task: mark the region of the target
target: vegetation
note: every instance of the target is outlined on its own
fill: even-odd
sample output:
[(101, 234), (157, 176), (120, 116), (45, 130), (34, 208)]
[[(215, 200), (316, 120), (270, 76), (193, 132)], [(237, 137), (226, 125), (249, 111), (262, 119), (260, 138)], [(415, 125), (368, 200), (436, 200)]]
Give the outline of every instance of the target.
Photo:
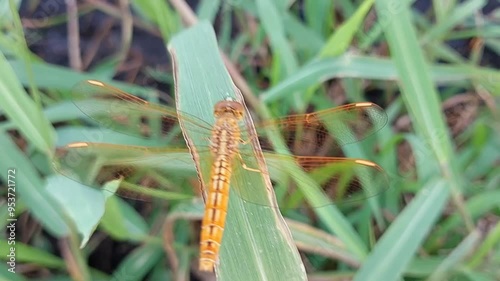
[[(286, 167), (305, 194), (301, 197), (285, 197), (277, 184), (277, 208), (273, 208), (274, 193), (266, 193), (265, 174), (239, 168), (233, 185), (248, 183), (259, 192), (257, 205), (239, 192), (232, 192), (218, 270), (217, 280), (500, 280), (500, 124), (498, 105), (500, 92), (498, 7), (484, 0), (432, 2), (426, 9), (419, 6), (421, 2), (381, 0), (347, 1), (310, 0), (298, 1), (201, 1), (193, 7), (182, 1), (81, 1), (0, 1), (0, 177), (1, 181), (0, 222), (5, 231), (0, 240), (0, 280), (209, 280), (214, 274), (198, 272), (199, 222), (204, 212), (194, 163), (185, 149), (178, 125), (158, 121), (161, 114), (177, 109), (187, 122), (183, 132), (199, 152), (208, 151), (202, 127), (189, 128), (192, 115), (211, 124), (213, 105), (222, 95), (245, 99), (255, 121), (321, 110), (349, 103), (371, 101), (383, 107), (388, 117), (387, 125), (362, 141), (342, 146), (341, 156), (371, 160), (383, 167), (390, 183), (385, 191), (363, 200), (328, 205), (307, 186), (314, 173), (308, 175), (286, 160), (274, 165)], [(98, 80), (160, 105), (146, 117), (132, 108), (89, 99), (89, 92), (78, 86), (87, 79)], [(79, 176), (95, 178), (101, 168), (112, 164), (123, 168), (107, 174), (124, 175), (134, 180), (92, 182), (85, 185), (73, 179)], [(59, 160), (77, 161), (74, 171), (83, 175), (66, 174)], [(242, 145), (248, 167), (260, 166), (257, 158)], [(131, 121), (98, 118), (123, 111)], [(268, 158), (271, 179), (277, 183), (283, 175), (273, 172), (273, 158)], [(198, 166), (206, 178), (210, 162), (201, 157)], [(287, 140), (270, 133), (268, 137), (277, 148)], [(66, 144), (81, 142), (75, 160)], [(130, 169), (139, 156), (145, 169)], [(141, 186), (162, 186), (161, 190), (144, 191)], [(322, 206), (318, 208), (286, 208), (291, 205)], [(104, 190), (91, 189), (92, 185), (104, 185)]]

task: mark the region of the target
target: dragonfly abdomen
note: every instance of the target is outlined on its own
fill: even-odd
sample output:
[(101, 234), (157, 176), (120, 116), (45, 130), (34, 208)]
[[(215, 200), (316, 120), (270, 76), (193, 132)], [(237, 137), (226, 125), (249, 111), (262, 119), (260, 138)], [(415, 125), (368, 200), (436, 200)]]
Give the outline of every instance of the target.
[(202, 227), (200, 243), (200, 270), (208, 271), (212, 271), (218, 256), (220, 246), (222, 239), (226, 217), (229, 197), (229, 188), (231, 169), (226, 159), (219, 159), (213, 164), (206, 204), (206, 211), (202, 223)]
[(223, 118), (217, 120), (212, 134), (211, 145), (212, 154), (215, 159), (211, 169), (208, 191), (206, 201), (205, 214), (202, 223), (200, 246), (200, 260), (199, 269), (203, 271), (212, 271), (217, 260), (222, 239), (226, 217), (229, 199), (230, 180), (232, 173), (232, 162), (234, 157), (238, 152), (238, 146), (240, 142), (240, 132), (236, 121)]

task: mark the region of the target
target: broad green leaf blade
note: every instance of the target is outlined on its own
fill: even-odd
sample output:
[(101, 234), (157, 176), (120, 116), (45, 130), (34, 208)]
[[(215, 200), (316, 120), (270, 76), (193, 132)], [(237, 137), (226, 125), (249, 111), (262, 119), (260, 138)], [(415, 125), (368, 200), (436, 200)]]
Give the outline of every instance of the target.
[(149, 228), (147, 224), (138, 212), (132, 207), (116, 196), (111, 196), (106, 203), (106, 210), (102, 219), (100, 225), (106, 232), (116, 239), (134, 241), (140, 241), (148, 236)]
[[(59, 204), (63, 209), (64, 213), (68, 215), (72, 219), (77, 231), (81, 234), (82, 240), (79, 247), (83, 247), (88, 241), (96, 228), (104, 213), (104, 203), (111, 192), (107, 192), (111, 187), (102, 191), (95, 190), (81, 184), (66, 177), (58, 175), (48, 176), (46, 180), (46, 190)], [(119, 183), (109, 183), (117, 187)], [(87, 202), (86, 204), (82, 204), (82, 202)]]
[[(219, 280), (306, 280), (305, 271), (289, 231), (281, 215), (276, 207), (268, 207), (247, 203), (231, 192), (225, 231), (219, 256), (219, 264), (215, 270)], [(242, 97), (232, 82), (220, 58), (213, 30), (207, 23), (201, 23), (175, 37), (170, 44), (169, 49), (174, 61), (175, 71), (177, 110), (190, 114), (210, 123), (214, 123), (213, 108), (215, 103), (230, 97), (242, 102)], [(276, 206), (274, 195), (267, 190), (266, 182), (262, 174), (238, 168), (240, 163), (234, 165), (238, 170), (238, 176), (231, 179), (231, 187), (251, 188), (262, 196), (268, 196), (269, 206)], [(189, 130), (189, 124), (181, 123), (185, 136), (190, 143), (191, 149), (201, 146), (206, 147), (208, 139), (197, 132)], [(202, 153), (199, 157), (198, 168), (205, 182), (209, 175), (211, 162), (204, 158)], [(257, 159), (244, 159), (246, 165), (250, 167), (260, 167)], [(252, 151), (251, 145), (240, 145), (240, 149)]]

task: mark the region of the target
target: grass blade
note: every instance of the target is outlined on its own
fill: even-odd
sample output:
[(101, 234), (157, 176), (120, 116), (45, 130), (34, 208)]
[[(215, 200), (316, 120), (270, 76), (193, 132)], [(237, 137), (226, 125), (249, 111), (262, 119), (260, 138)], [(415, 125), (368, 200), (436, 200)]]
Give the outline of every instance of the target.
[(0, 80), (0, 105), (9, 118), (30, 142), (34, 144), (39, 150), (49, 154), (53, 146), (55, 134), (52, 127), (41, 111), (28, 96), (23, 89), (3, 54), (0, 52), (0, 73), (2, 74)]
[[(400, 78), (395, 64), (391, 60), (378, 58), (353, 55), (348, 53), (342, 56), (334, 58), (320, 59), (305, 66), (276, 85), (262, 94), (261, 99), (267, 103), (286, 98), (290, 92), (299, 91), (305, 92), (306, 89), (329, 79), (341, 77), (348, 77), (379, 80), (397, 80)], [(438, 65), (433, 65), (429, 70), (433, 81), (441, 84), (463, 82), (467, 79), (485, 79), (485, 77), (490, 81), (496, 81), (500, 79), (500, 75), (496, 71), (476, 68)]]
[[(305, 271), (288, 229), (277, 208), (273, 208), (247, 203), (232, 192), (230, 196), (226, 226), (219, 259), (220, 263), (216, 270), (219, 280), (306, 280)], [(201, 23), (175, 37), (169, 47), (175, 66), (177, 109), (192, 115), (213, 124), (213, 105), (217, 102), (231, 96), (241, 102), (242, 98), (230, 79), (220, 58), (213, 29), (206, 23)], [(240, 169), (240, 176), (232, 178), (231, 186), (243, 184), (247, 188), (251, 188), (265, 196), (272, 198), (273, 194), (267, 194), (262, 174)], [(187, 124), (183, 124), (184, 136), (191, 141), (192, 147), (206, 146), (207, 140), (196, 132), (188, 130)], [(201, 158), (198, 164), (204, 179), (209, 173), (210, 163), (204, 163)], [(255, 159), (244, 159), (245, 163), (249, 166), (259, 167)], [(243, 144), (240, 149), (251, 149)], [(275, 203), (268, 198), (270, 207)]]
[[(354, 280), (398, 280), (413, 256), (413, 254), (418, 248), (429, 231), (429, 228), (436, 220), (448, 198), (448, 193), (445, 191), (449, 188), (444, 180), (437, 182), (431, 182), (424, 188), (426, 192), (421, 192), (403, 212), (398, 217), (390, 228), (378, 242), (369, 258), (364, 262), (360, 270), (356, 275)], [(441, 209), (437, 209), (436, 206), (441, 206)]]
[(375, 0), (365, 0), (359, 7), (355, 14), (349, 18), (349, 20), (344, 23), (338, 28), (336, 32), (331, 35), (327, 42), (323, 47), (319, 55), (320, 58), (327, 57), (333, 57), (338, 56), (345, 52), (350, 45), (355, 34), (360, 28), (366, 15), (372, 6)]
[[(400, 81), (403, 99), (409, 111), (417, 136), (423, 139), (427, 145), (426, 150), (431, 151), (427, 155), (417, 154), (417, 161), (428, 161), (433, 158), (439, 164), (433, 175), (421, 181), (427, 182), (424, 187), (391, 226), (353, 280), (398, 280), (410, 262), (418, 248), (425, 238), (446, 204), (451, 191), (457, 191), (461, 187), (458, 181), (459, 177), (453, 156), (450, 138), (443, 120), (443, 115), (439, 106), (438, 96), (431, 79), (430, 68), (425, 62), (423, 52), (418, 43), (415, 28), (410, 22), (411, 16), (409, 5), (400, 3), (395, 9), (391, 0), (376, 1), (377, 12), (381, 15), (385, 15), (388, 11), (392, 13), (391, 21), (387, 22), (384, 31), (391, 50)], [(433, 178), (443, 178), (437, 181), (427, 181)], [(420, 162), (416, 165), (425, 164)]]
[(58, 204), (51, 198), (45, 189), (39, 188), (43, 185), (43, 181), (29, 160), (15, 145), (6, 133), (0, 131), (0, 146), (2, 149), (2, 161), (0, 161), (0, 169), (3, 171), (0, 176), (5, 183), (13, 179), (7, 177), (7, 170), (16, 169), (15, 176), (16, 184), (15, 192), (16, 196), (20, 196), (33, 215), (43, 224), (46, 229), (56, 236), (61, 237), (69, 234), (70, 230), (65, 216)]

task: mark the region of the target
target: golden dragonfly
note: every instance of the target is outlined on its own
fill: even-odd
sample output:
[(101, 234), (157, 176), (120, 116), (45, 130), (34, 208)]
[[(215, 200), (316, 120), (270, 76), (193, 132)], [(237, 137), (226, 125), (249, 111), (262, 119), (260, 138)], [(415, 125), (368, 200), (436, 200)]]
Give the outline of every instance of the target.
[[(214, 106), (215, 124), (210, 124), (194, 116), (174, 110), (162, 105), (151, 103), (99, 81), (87, 80), (74, 87), (75, 95), (83, 96), (83, 103), (74, 102), (82, 112), (103, 127), (144, 138), (154, 136), (153, 128), (156, 121), (157, 137), (165, 137), (172, 146), (167, 148), (80, 142), (72, 143), (57, 149), (54, 164), (58, 172), (83, 184), (99, 188), (111, 180), (120, 179), (122, 184), (116, 193), (125, 197), (143, 199), (167, 188), (148, 177), (147, 171), (154, 169), (167, 173), (165, 165), (169, 163), (172, 167), (181, 163), (189, 163), (182, 143), (184, 139), (180, 131), (175, 129), (180, 119), (188, 125), (189, 130), (195, 130), (205, 136), (207, 141), (205, 156), (211, 164), (210, 178), (206, 181), (204, 194), (206, 209), (202, 224), (200, 243), (200, 270), (212, 271), (216, 263), (222, 238), (227, 210), (230, 186), (242, 199), (255, 204), (268, 205), (268, 201), (261, 201), (252, 196), (253, 191), (231, 184), (231, 177), (242, 168), (257, 172), (260, 170), (245, 165), (245, 158), (252, 157), (238, 148), (246, 143), (241, 137), (246, 128), (241, 121), (245, 113), (244, 107), (241, 103), (231, 100), (220, 101)], [(350, 104), (312, 113), (289, 116), (257, 123), (256, 127), (263, 150), (272, 150), (272, 143), (263, 132), (275, 131), (283, 135), (286, 143), (295, 152), (310, 153), (311, 148), (319, 150), (314, 153), (338, 149), (342, 146), (363, 139), (381, 129), (388, 121), (384, 111), (372, 102)], [(264, 155), (271, 170), (287, 173), (280, 163), (291, 160), (309, 174), (317, 176), (318, 185), (333, 203), (359, 200), (376, 195), (388, 188), (387, 178), (382, 168), (368, 160), (321, 156), (292, 156), (270, 152)], [(320, 207), (311, 202), (306, 202), (313, 207)]]

